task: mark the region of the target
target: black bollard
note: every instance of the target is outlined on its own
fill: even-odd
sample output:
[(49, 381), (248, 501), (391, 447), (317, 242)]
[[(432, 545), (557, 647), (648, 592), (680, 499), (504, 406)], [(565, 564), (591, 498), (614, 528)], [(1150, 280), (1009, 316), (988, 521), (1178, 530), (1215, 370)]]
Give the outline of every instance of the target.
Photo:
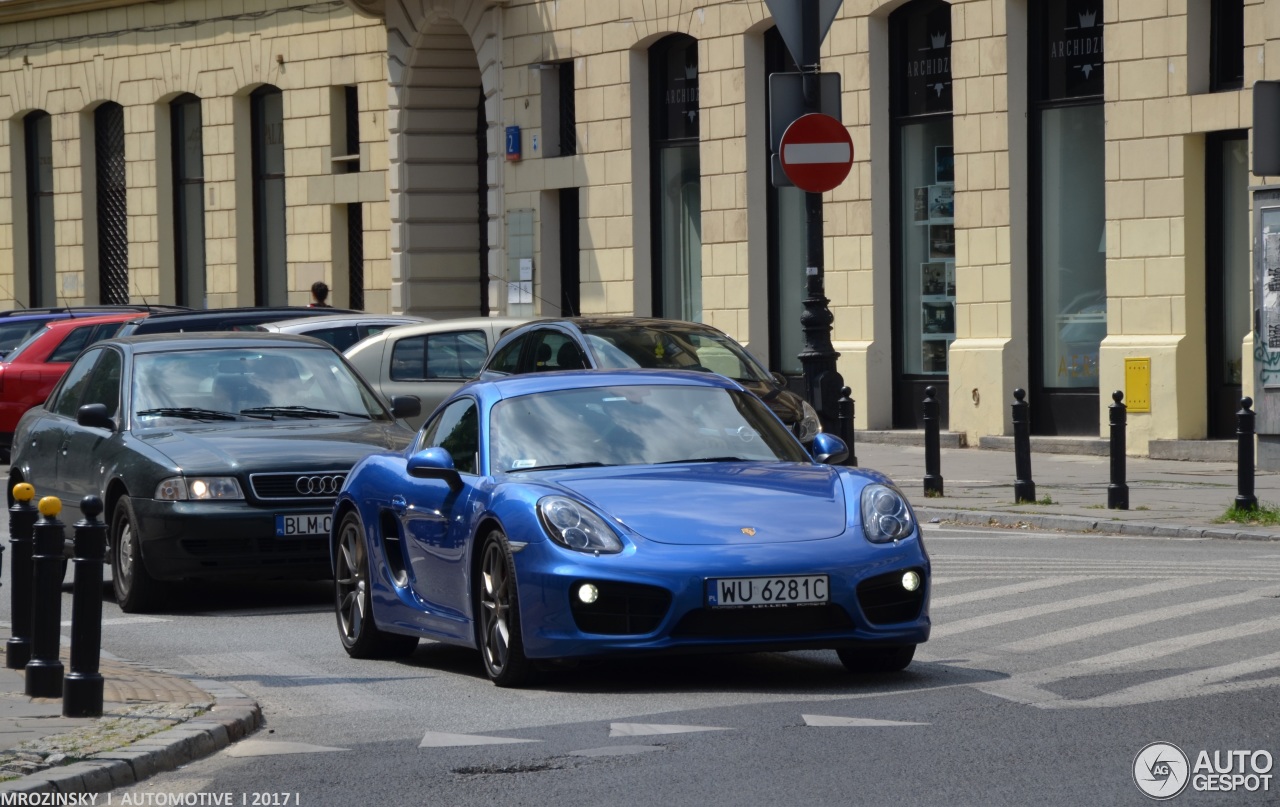
[(1251, 408), (1253, 401), (1248, 397), (1243, 397), (1240, 402), (1241, 408), (1237, 415), (1238, 461), (1238, 493), (1235, 499), (1235, 507), (1239, 510), (1255, 510), (1259, 505), (1255, 494), (1254, 455), (1255, 414)]
[(10, 595), (12, 624), (11, 635), (6, 644), (6, 667), (10, 669), (24, 669), (31, 656), (31, 598), (33, 529), (40, 512), (32, 502), (35, 494), (33, 486), (28, 483), (18, 483), (13, 490), (15, 503), (10, 509), (10, 542), (12, 546)]
[(923, 403), (923, 417), (925, 437), (925, 475), (923, 481), (923, 489), (926, 497), (944, 495), (944, 481), (940, 471), (940, 455), (938, 402), (935, 397), (936, 393), (935, 387), (929, 385), (925, 390), (925, 397)]
[(60, 643), (61, 589), (65, 534), (63, 523), (56, 518), (62, 508), (60, 500), (52, 495), (41, 499), (38, 506), (42, 517), (35, 523), (34, 536), (32, 609), (33, 617), (31, 648), (32, 657), (25, 667), (25, 694), (30, 697), (58, 698), (62, 696), (64, 667), (59, 657)]
[(1012, 420), (1014, 432), (1015, 474), (1015, 503), (1032, 502), (1036, 501), (1036, 488), (1032, 478), (1030, 440), (1029, 405), (1025, 400), (1026, 392), (1019, 387), (1013, 393), (1015, 401), (1012, 405)]
[(1112, 396), (1114, 403), (1109, 406), (1110, 440), (1110, 481), (1107, 494), (1107, 509), (1129, 510), (1129, 489), (1126, 483), (1126, 441), (1127, 407), (1123, 402), (1124, 395), (1122, 391), (1116, 390)]
[(841, 396), (837, 402), (837, 415), (841, 438), (848, 445), (849, 455), (843, 464), (847, 466), (858, 466), (855, 448), (855, 431), (854, 427), (855, 403), (851, 397), (851, 388), (846, 386), (841, 389)]
[(84, 518), (75, 524), (75, 548), (70, 660), (70, 670), (65, 679), (63, 689), (63, 717), (99, 717), (103, 714), (104, 680), (99, 671), (101, 639), (103, 568), (106, 540), (106, 526), (98, 517), (103, 511), (103, 502), (97, 496), (85, 496), (80, 505)]

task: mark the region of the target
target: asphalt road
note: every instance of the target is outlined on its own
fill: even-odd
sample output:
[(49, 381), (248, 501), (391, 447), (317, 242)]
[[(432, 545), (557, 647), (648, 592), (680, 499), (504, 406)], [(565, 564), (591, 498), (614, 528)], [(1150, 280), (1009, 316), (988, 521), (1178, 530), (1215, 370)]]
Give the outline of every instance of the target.
[(157, 794), (234, 794), (235, 803), (323, 805), (835, 805), (1057, 805), (1150, 803), (1134, 782), (1135, 755), (1158, 740), (1178, 745), (1194, 768), (1199, 752), (1267, 751), (1269, 791), (1197, 792), (1195, 776), (1175, 804), (1273, 804), (1280, 800), (1280, 732), (1280, 545), (981, 531), (930, 527), (925, 539), (934, 561), (933, 636), (905, 673), (868, 679), (849, 676), (831, 651), (599, 663), (553, 674), (533, 689), (501, 691), (487, 682), (474, 652), (424, 642), (407, 662), (348, 660), (338, 641), (327, 584), (188, 585), (177, 591), (166, 613), (133, 617), (104, 602), (103, 648), (120, 656), (163, 669), (226, 681), (259, 700), (268, 721), (265, 730), (215, 756), (114, 794), (114, 802)]

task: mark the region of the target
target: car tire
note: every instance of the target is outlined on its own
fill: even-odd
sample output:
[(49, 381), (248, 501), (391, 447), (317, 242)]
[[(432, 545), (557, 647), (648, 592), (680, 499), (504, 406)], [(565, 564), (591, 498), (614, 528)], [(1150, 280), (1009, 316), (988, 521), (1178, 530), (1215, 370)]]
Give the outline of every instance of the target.
[(488, 534), (481, 547), (481, 558), (475, 594), (477, 643), (487, 675), (494, 684), (500, 687), (518, 687), (531, 681), (535, 669), (523, 652), (515, 566), (508, 542), (501, 531), (495, 529)]
[(916, 648), (915, 644), (890, 647), (850, 648), (839, 648), (837, 653), (842, 663), (850, 673), (861, 674), (879, 674), (903, 671), (912, 661)]
[(377, 628), (372, 611), (370, 565), (362, 524), (356, 512), (348, 512), (341, 522), (334, 554), (335, 564), (335, 611), (341, 641), (349, 657), (363, 659), (403, 657), (410, 655), (418, 645), (417, 637), (388, 633)]
[(110, 534), (112, 583), (117, 604), (124, 613), (144, 613), (154, 608), (159, 593), (160, 585), (147, 571), (140, 547), (141, 541), (137, 520), (129, 496), (122, 496), (117, 502), (112, 518)]

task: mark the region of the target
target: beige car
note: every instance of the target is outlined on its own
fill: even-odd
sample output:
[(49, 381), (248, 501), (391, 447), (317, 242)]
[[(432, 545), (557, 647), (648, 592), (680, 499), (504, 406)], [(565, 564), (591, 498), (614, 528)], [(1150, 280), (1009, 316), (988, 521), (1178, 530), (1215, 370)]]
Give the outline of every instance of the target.
[(460, 386), (478, 375), (493, 345), (507, 331), (528, 321), (522, 318), (474, 317), (394, 327), (360, 341), (344, 352), (345, 357), (386, 400), (398, 395), (413, 395), (421, 401), (421, 414), (406, 421), (414, 428), (419, 428), (439, 403)]

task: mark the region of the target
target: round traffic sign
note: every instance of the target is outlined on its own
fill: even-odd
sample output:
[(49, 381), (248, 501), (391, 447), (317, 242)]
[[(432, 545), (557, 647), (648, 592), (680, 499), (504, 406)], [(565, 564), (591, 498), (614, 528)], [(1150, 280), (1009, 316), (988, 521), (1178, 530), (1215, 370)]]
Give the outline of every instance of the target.
[(784, 172), (794, 185), (808, 192), (822, 193), (833, 189), (842, 183), (850, 172), (853, 161), (853, 145), (850, 135), (841, 122), (832, 116), (820, 113), (811, 113), (800, 116), (788, 126), (781, 139), (779, 157)]

